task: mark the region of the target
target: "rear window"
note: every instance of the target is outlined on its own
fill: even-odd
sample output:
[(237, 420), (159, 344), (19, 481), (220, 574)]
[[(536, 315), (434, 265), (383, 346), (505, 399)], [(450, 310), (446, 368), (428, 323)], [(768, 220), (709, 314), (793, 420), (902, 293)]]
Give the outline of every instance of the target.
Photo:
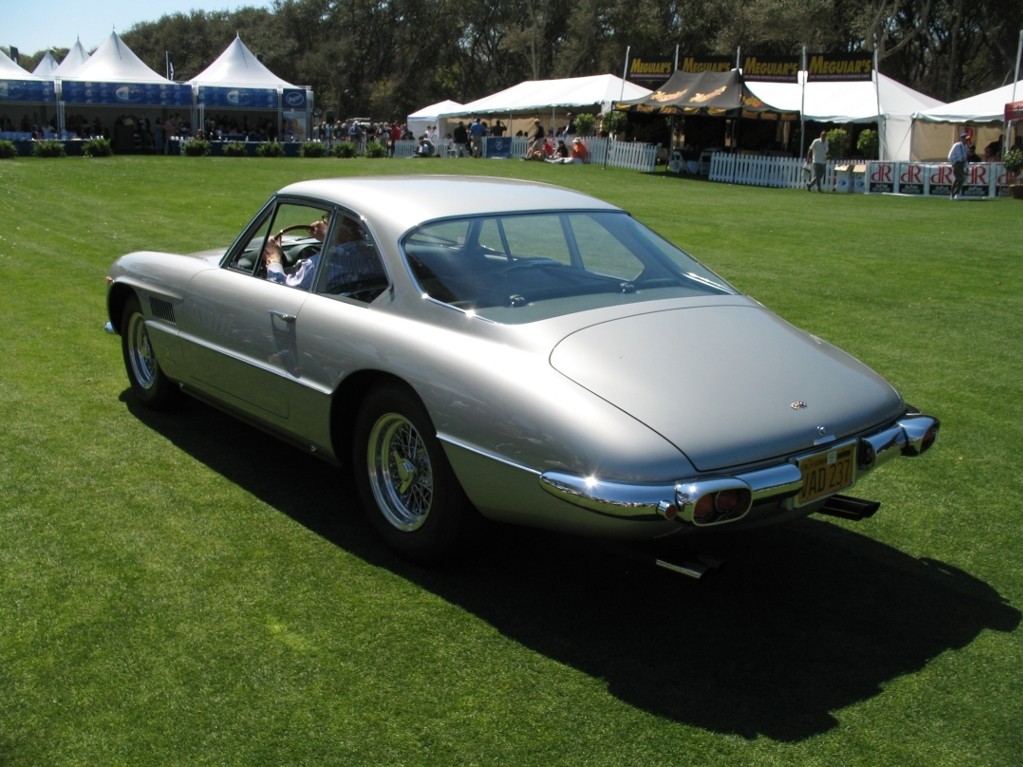
[(732, 287), (684, 252), (623, 212), (552, 211), (547, 212), (452, 219), (427, 223), (411, 231), (403, 240), (403, 249), (411, 271), (423, 293), (439, 301), (503, 323), (525, 322), (603, 306), (676, 297), (737, 293)]

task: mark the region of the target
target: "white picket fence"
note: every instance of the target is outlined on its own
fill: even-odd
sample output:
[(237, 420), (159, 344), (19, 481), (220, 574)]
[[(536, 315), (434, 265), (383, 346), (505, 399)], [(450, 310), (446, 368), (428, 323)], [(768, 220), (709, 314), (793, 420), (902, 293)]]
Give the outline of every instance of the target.
[[(795, 158), (722, 153), (715, 153), (711, 156), (708, 177), (711, 181), (755, 186), (783, 188), (798, 188), (805, 185), (810, 176), (801, 159)], [(849, 170), (862, 161), (840, 159), (827, 161), (824, 187), (831, 190), (845, 191), (863, 191), (862, 173), (856, 178)]]
[(708, 178), (713, 181), (747, 185), (784, 188), (794, 188), (806, 183), (806, 175), (803, 169), (803, 162), (797, 158), (766, 157), (725, 153), (714, 153), (711, 157)]
[[(658, 146), (654, 144), (627, 142), (592, 137), (585, 139), (590, 155), (590, 163), (651, 173), (655, 170)], [(396, 141), (394, 158), (407, 159), (415, 156), (416, 141), (408, 140)], [(525, 137), (512, 137), (510, 159), (517, 159), (526, 155), (528, 141)], [(440, 157), (450, 159), (458, 158), (447, 158), (447, 153), (442, 150)]]
[(635, 142), (625, 142), (612, 139), (594, 139), (587, 139), (591, 163), (644, 172), (653, 172), (655, 168), (658, 149), (658, 145)]

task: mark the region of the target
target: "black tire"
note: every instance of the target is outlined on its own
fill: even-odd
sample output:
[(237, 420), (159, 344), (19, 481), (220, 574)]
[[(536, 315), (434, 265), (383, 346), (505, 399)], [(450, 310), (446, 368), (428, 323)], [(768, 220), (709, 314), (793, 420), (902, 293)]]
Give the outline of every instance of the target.
[(164, 374), (151, 343), (149, 335), (137, 296), (132, 295), (126, 302), (122, 312), (120, 328), (123, 360), (133, 394), (143, 405), (156, 410), (169, 410), (179, 404), (181, 396), (178, 386)]
[(356, 483), (362, 505), (376, 531), (390, 547), (406, 558), (421, 564), (434, 565), (453, 560), (466, 552), (479, 518), (464, 493), (448, 462), (429, 416), (416, 396), (400, 385), (388, 385), (371, 392), (361, 407), (354, 429), (353, 454)]

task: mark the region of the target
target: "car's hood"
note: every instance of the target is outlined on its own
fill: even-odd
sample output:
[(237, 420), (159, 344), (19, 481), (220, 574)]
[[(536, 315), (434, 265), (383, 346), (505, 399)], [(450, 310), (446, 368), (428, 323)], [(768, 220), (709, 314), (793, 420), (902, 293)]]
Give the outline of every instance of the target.
[(791, 326), (759, 304), (717, 305), (676, 308), (606, 321), (572, 332), (555, 346), (550, 361), (556, 370), (638, 419), (676, 445), (700, 471), (712, 471), (807, 450), (833, 436), (839, 438), (865, 430), (899, 415), (903, 406), (900, 395), (873, 371), (840, 350)]

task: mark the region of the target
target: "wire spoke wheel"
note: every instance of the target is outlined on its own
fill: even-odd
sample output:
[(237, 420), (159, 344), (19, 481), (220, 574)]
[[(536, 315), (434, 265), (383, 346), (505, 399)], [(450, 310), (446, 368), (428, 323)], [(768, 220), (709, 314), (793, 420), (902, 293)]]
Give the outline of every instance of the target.
[(369, 435), (368, 465), (370, 484), (378, 507), (391, 524), (403, 531), (416, 530), (424, 524), (431, 510), (434, 493), (432, 463), (424, 441), (415, 426), (401, 414), (387, 413), (378, 419)]
[(150, 408), (161, 410), (171, 409), (179, 403), (181, 395), (176, 383), (168, 378), (161, 368), (138, 297), (133, 295), (125, 303), (121, 317), (120, 329), (123, 361), (133, 393), (140, 402)]
[(147, 390), (152, 388), (156, 382), (158, 369), (155, 357), (146, 327), (144, 317), (140, 314), (136, 313), (131, 315), (127, 330), (127, 355), (133, 376), (138, 385)]
[(435, 564), (454, 558), (465, 552), (479, 522), (477, 512), (468, 501), (449, 463), (430, 417), (423, 404), (411, 389), (396, 382), (382, 385), (367, 394), (359, 410), (353, 434), (353, 457), (356, 465), (355, 478), (363, 508), (375, 530), (391, 548), (411, 560), (424, 564)]

